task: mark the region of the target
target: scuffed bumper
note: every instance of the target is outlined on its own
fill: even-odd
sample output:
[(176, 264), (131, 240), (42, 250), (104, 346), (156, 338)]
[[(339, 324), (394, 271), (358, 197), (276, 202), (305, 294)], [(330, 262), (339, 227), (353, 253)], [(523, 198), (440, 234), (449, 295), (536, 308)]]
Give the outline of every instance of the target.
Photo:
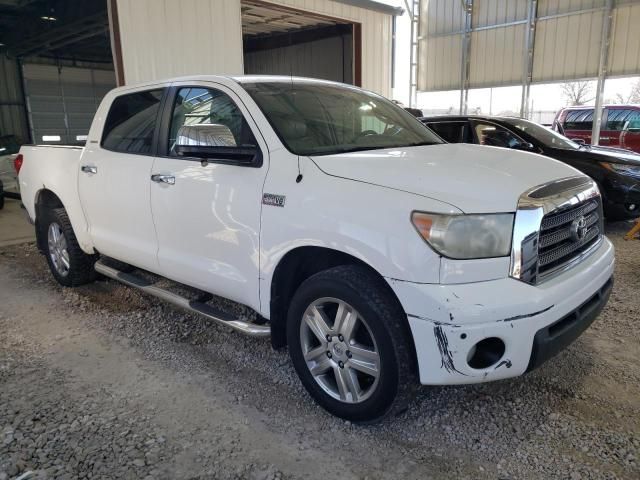
[[(592, 317), (576, 322), (565, 322), (572, 331), (549, 350), (553, 354), (576, 338), (597, 315), (608, 299), (608, 291), (602, 290), (613, 276), (614, 260), (614, 249), (606, 237), (599, 248), (582, 263), (562, 274), (538, 286), (533, 286), (510, 278), (474, 283), (451, 285), (419, 284), (387, 279), (400, 300), (407, 314), (416, 349), (421, 383), (435, 385), (476, 383), (513, 377), (525, 373), (532, 361), (534, 341), (538, 332), (569, 317), (586, 305), (591, 305)], [(503, 340), (505, 348), (503, 356), (488, 368), (478, 369), (469, 366), (468, 359), (473, 346), (481, 340), (492, 337)], [(539, 357), (534, 363), (540, 364)], [(598, 299), (595, 306), (594, 295)]]

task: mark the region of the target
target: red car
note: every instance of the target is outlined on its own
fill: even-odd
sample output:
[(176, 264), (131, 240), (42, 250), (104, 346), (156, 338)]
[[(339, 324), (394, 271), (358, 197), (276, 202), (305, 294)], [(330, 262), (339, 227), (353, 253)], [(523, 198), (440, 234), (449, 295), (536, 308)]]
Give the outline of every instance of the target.
[[(609, 105), (604, 107), (599, 144), (603, 146), (616, 147), (622, 148), (640, 153), (640, 105)], [(582, 140), (587, 144), (591, 144), (591, 134), (593, 125), (594, 107), (580, 106), (563, 108), (557, 114), (553, 124), (555, 130), (573, 140)]]

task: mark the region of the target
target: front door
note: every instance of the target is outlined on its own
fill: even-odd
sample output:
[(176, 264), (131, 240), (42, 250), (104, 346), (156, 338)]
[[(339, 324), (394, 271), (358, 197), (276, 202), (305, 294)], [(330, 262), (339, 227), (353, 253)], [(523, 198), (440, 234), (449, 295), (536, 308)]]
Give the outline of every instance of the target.
[[(268, 152), (265, 143), (243, 104), (230, 89), (218, 84), (204, 83), (173, 86), (167, 103), (171, 108), (169, 118), (164, 119), (159, 148), (160, 155), (155, 160), (152, 173), (157, 181), (151, 185), (151, 202), (159, 246), (158, 259), (162, 274), (175, 280), (258, 309), (259, 305), (259, 240), (262, 192), (268, 165)], [(232, 149), (256, 145), (261, 153), (262, 161), (249, 164), (229, 158), (199, 158), (183, 156), (179, 146), (185, 143), (195, 144), (203, 142), (210, 146), (223, 146)], [(197, 140), (195, 133), (200, 127), (207, 133)]]
[(154, 135), (160, 112), (160, 106), (164, 89), (153, 89), (122, 95), (114, 99), (104, 125), (102, 139), (90, 139), (82, 156), (79, 175), (79, 190), (83, 208), (88, 221), (90, 234), (96, 248), (100, 253), (151, 271), (157, 271), (157, 241), (151, 213), (150, 196), (150, 178), (154, 156)]
[(640, 153), (640, 110), (634, 110), (627, 119), (621, 137), (620, 145), (624, 148), (630, 150)]

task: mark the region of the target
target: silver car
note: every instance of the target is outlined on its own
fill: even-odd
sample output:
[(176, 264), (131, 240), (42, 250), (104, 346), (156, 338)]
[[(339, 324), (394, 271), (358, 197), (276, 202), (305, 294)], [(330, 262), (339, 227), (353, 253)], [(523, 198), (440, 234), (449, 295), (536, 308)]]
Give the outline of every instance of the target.
[(18, 176), (15, 170), (14, 161), (18, 153), (20, 146), (15, 136), (9, 135), (0, 137), (0, 181), (3, 187), (5, 193), (19, 195), (19, 189)]

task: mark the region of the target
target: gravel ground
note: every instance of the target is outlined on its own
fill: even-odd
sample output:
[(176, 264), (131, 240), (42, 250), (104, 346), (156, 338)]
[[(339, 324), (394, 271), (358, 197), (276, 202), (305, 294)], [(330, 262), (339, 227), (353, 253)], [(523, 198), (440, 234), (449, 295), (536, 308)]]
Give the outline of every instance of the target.
[(334, 478), (593, 479), (640, 479), (640, 327), (640, 296), (637, 289), (640, 266), (640, 242), (624, 242), (621, 237), (629, 224), (610, 225), (609, 234), (617, 248), (616, 284), (609, 305), (593, 326), (570, 348), (538, 370), (522, 378), (474, 386), (422, 388), (409, 413), (373, 426), (357, 426), (331, 417), (315, 405), (299, 383), (284, 351), (274, 352), (267, 341), (242, 337), (199, 317), (187, 315), (109, 280), (71, 290), (59, 287), (48, 273), (45, 262), (31, 244), (0, 249), (0, 479), (101, 478), (234, 478), (245, 479)]

